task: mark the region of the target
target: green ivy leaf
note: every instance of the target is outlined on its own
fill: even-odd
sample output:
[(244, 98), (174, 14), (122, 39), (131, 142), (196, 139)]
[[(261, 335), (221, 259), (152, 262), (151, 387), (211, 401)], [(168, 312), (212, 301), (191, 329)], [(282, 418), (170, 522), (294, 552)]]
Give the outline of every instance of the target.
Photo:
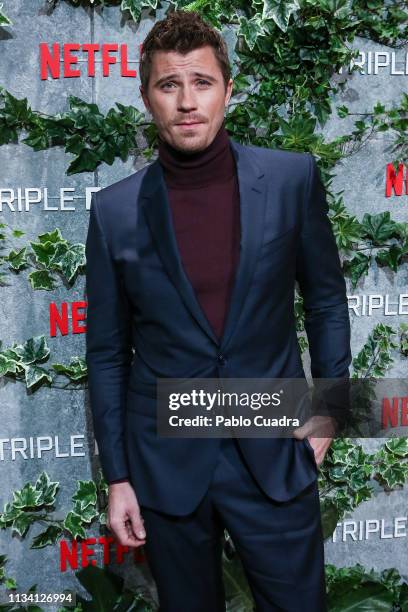
[(394, 461), (391, 465), (382, 469), (378, 470), (378, 475), (386, 484), (389, 489), (393, 489), (398, 486), (403, 486), (407, 478), (408, 474), (408, 466)]
[(28, 276), (29, 281), (33, 290), (51, 290), (55, 288), (55, 282), (51, 275), (51, 273), (47, 270), (40, 270), (38, 271), (31, 272)]
[(114, 163), (117, 151), (117, 150), (113, 143), (108, 141), (104, 141), (99, 144), (95, 149), (95, 153), (99, 160), (111, 165)]
[(19, 356), (20, 360), (26, 365), (36, 363), (34, 362), (43, 360), (49, 356), (50, 350), (47, 344), (46, 339), (44, 335), (39, 335), (29, 339), (22, 345), (14, 348), (15, 353)]
[(336, 589), (332, 589), (329, 593), (328, 600), (328, 606), (331, 612), (350, 612), (358, 610), (370, 610), (370, 612), (389, 612), (392, 608), (393, 595), (385, 586), (371, 582), (367, 581), (352, 588), (351, 584), (347, 581), (340, 583)]
[(343, 217), (333, 220), (333, 230), (338, 248), (346, 250), (351, 250), (354, 243), (358, 243), (362, 235), (361, 226), (358, 220), (353, 216), (348, 216), (345, 218)]
[(16, 517), (20, 515), (21, 511), (19, 508), (15, 507), (12, 503), (8, 502), (4, 505), (4, 508), (3, 512), (0, 516), (0, 527), (4, 527), (9, 523), (13, 521)]
[(14, 590), (17, 588), (17, 584), (15, 579), (10, 577), (6, 577), (4, 582), (5, 588), (10, 590)]
[(13, 22), (4, 14), (2, 10), (3, 6), (3, 3), (1, 3), (0, 6), (0, 26), (4, 27), (6, 26), (13, 25)]
[(63, 243), (67, 243), (67, 242), (62, 236), (61, 231), (59, 228), (55, 228), (55, 230), (41, 234), (38, 235), (39, 242), (42, 244), (52, 243), (55, 244)]
[(17, 251), (13, 250), (4, 259), (9, 262), (9, 266), (13, 271), (18, 271), (24, 268), (27, 264), (27, 247), (24, 247)]
[(24, 366), (26, 387), (29, 389), (37, 384), (41, 381), (43, 382), (47, 381), (52, 384), (52, 378), (48, 371), (41, 367), (36, 365), (27, 365), (29, 366)]
[(129, 11), (131, 15), (133, 20), (137, 23), (139, 22), (141, 16), (142, 0), (122, 0), (121, 5), (121, 11)]
[(96, 485), (93, 480), (85, 481), (80, 479), (77, 483), (77, 490), (73, 496), (72, 495), (72, 500), (80, 505), (81, 511), (85, 510), (89, 505), (96, 505), (97, 500)]
[(12, 524), (12, 529), (18, 533), (23, 538), (29, 527), (35, 520), (35, 516), (22, 512), (15, 518)]
[(4, 355), (0, 353), (0, 377), (10, 373), (15, 374), (17, 370), (17, 365), (16, 361), (8, 359)]
[(228, 603), (228, 609), (232, 611), (234, 610), (241, 611), (247, 611), (256, 609), (254, 605), (254, 601), (252, 596), (241, 560), (235, 555), (232, 559), (228, 559), (224, 554), (223, 561), (223, 581), (225, 585), (225, 596)]
[(13, 347), (9, 347), (2, 351), (2, 355), (4, 355), (7, 359), (19, 361), (20, 360), (20, 356), (18, 352), (19, 350), (23, 350), (23, 347), (14, 342), (12, 346)]
[(321, 505), (321, 517), (323, 529), (323, 538), (326, 539), (330, 537), (334, 532), (340, 517), (340, 513), (336, 505), (332, 503), (330, 499), (325, 499)]
[(288, 27), (290, 16), (296, 12), (300, 7), (300, 6), (297, 0), (264, 0), (262, 19), (273, 19), (278, 27), (284, 32), (286, 32)]
[[(52, 365), (53, 369), (58, 373), (66, 376), (70, 379), (74, 381), (78, 381), (83, 379), (87, 377), (87, 366), (86, 361), (82, 358), (76, 356), (71, 358), (70, 363), (67, 365), (56, 363)], [(1, 361), (0, 363), (0, 369), (1, 367)]]
[(82, 525), (82, 521), (81, 516), (74, 512), (70, 511), (66, 517), (63, 523), (64, 528), (68, 530), (71, 534), (74, 539), (78, 537), (85, 538), (86, 534)]
[(57, 245), (51, 242), (40, 243), (30, 242), (31, 246), (35, 254), (35, 258), (37, 262), (45, 266), (45, 267), (49, 267), (56, 250)]
[(341, 106), (337, 107), (337, 113), (338, 117), (343, 118), (349, 115), (349, 109), (344, 105)]
[(351, 277), (353, 288), (355, 288), (359, 280), (363, 275), (367, 275), (370, 265), (370, 258), (362, 253), (356, 252), (350, 260), (346, 260), (343, 265), (345, 273)]
[(50, 525), (46, 530), (34, 537), (30, 548), (36, 549), (45, 547), (45, 546), (56, 543), (59, 537), (63, 533), (63, 529), (57, 525)]
[(258, 38), (265, 35), (266, 31), (264, 21), (260, 14), (256, 13), (254, 16), (249, 19), (243, 15), (239, 16), (239, 28), (236, 36), (243, 36), (247, 44), (249, 49), (252, 51), (254, 48)]
[(81, 516), (82, 522), (89, 524), (99, 515), (98, 511), (94, 506), (90, 505), (86, 509), (81, 509), (80, 502), (76, 502), (73, 507), (73, 512)]
[(58, 246), (52, 260), (52, 265), (59, 269), (64, 275), (68, 282), (71, 282), (76, 273), (81, 267), (86, 265), (85, 246), (84, 244), (78, 243), (79, 244), (65, 245), (58, 245)]
[(18, 238), (26, 234), (25, 233), (25, 232), (21, 230), (15, 229), (13, 229), (12, 232), (12, 236)]
[(405, 254), (403, 249), (397, 245), (393, 244), (388, 250), (381, 250), (377, 253), (375, 258), (378, 264), (391, 268), (394, 272), (398, 272), (398, 267), (401, 262), (402, 256)]
[(397, 439), (388, 440), (385, 444), (385, 448), (390, 452), (399, 457), (408, 457), (408, 438), (395, 438)]
[(41, 505), (41, 491), (36, 490), (34, 486), (30, 483), (26, 483), (22, 489), (13, 492), (13, 504), (15, 508), (25, 509), (28, 508), (36, 507)]
[(97, 488), (100, 492), (106, 494), (104, 495), (108, 495), (108, 491), (109, 489), (108, 484), (104, 476), (103, 472), (101, 468), (100, 467), (97, 474), (96, 485), (97, 483)]
[(32, 147), (33, 151), (40, 151), (48, 149), (51, 145), (51, 141), (50, 134), (46, 132), (45, 126), (39, 126), (38, 128), (34, 128), (30, 131), (29, 135), (22, 139), (22, 142), (28, 146)]
[(35, 484), (35, 489), (41, 492), (41, 505), (54, 505), (55, 501), (56, 494), (59, 486), (59, 482), (55, 481), (51, 482), (48, 474), (44, 470), (39, 476)]
[[(132, 105), (124, 105), (118, 102), (114, 102), (120, 111), (120, 117), (131, 125), (137, 125), (143, 123), (145, 119), (145, 114)], [(108, 110), (107, 118), (110, 118), (112, 116), (116, 116)]]
[(92, 172), (96, 169), (100, 162), (98, 157), (96, 153), (92, 150), (83, 146), (82, 150), (79, 154), (70, 164), (67, 170), (66, 174), (69, 176), (76, 173), (85, 172)]
[(380, 323), (376, 325), (372, 332), (369, 336), (365, 344), (357, 356), (353, 358), (352, 364), (354, 369), (353, 378), (371, 375), (377, 377), (384, 376), (386, 370), (393, 361), (390, 355), (391, 350), (399, 346), (391, 340), (391, 336), (397, 333), (389, 326)]
[(389, 210), (384, 212), (373, 215), (366, 213), (364, 215), (361, 225), (367, 236), (375, 245), (381, 245), (388, 239), (394, 236), (397, 230), (398, 226), (394, 221), (390, 219), (390, 214)]
[(287, 121), (280, 116), (278, 120), (283, 136), (282, 146), (286, 149), (303, 151), (311, 148), (315, 139), (314, 132), (317, 120), (310, 116), (296, 115)]
[[(92, 596), (92, 607), (99, 612), (110, 612), (118, 608), (118, 601), (123, 592), (124, 578), (106, 568), (100, 568), (96, 566), (89, 565), (76, 573), (76, 577), (84, 588)], [(129, 609), (133, 609), (132, 605)]]

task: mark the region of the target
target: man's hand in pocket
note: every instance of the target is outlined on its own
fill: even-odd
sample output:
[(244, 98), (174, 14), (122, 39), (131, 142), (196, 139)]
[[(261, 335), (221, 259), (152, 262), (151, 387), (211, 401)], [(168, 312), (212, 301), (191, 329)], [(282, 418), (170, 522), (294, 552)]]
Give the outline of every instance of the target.
[(318, 467), (323, 461), (327, 451), (331, 444), (336, 431), (335, 426), (335, 421), (330, 416), (317, 416), (317, 415), (310, 418), (303, 426), (297, 428), (292, 432), (295, 438), (300, 439), (307, 438), (314, 452), (315, 460)]

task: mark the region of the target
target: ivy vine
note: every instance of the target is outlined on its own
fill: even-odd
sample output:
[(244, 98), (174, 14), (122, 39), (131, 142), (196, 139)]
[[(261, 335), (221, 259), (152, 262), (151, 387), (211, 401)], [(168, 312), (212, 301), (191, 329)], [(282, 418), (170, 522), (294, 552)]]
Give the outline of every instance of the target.
[[(47, 384), (51, 387), (67, 390), (85, 388), (84, 382), (87, 378), (87, 366), (84, 358), (77, 356), (70, 357), (69, 364), (53, 363), (50, 368), (44, 367), (44, 362), (50, 358), (50, 351), (44, 334), (27, 339), (22, 345), (15, 342), (9, 347), (0, 350), (0, 380), (2, 377), (25, 382), (26, 388), (33, 391), (38, 389), (42, 384)], [(65, 382), (60, 383), (62, 376)]]
[(38, 235), (37, 241), (30, 241), (29, 245), (12, 249), (6, 254), (2, 253), (11, 242), (10, 237), (19, 238), (26, 233), (17, 229), (11, 229), (6, 223), (0, 223), (0, 286), (5, 286), (7, 278), (4, 269), (5, 263), (12, 272), (17, 273), (23, 270), (34, 269), (28, 275), (32, 290), (55, 290), (57, 280), (61, 280), (63, 285), (71, 289), (79, 272), (84, 273), (86, 263), (85, 250), (85, 245), (81, 243), (71, 243), (63, 238), (59, 228), (49, 232)]
[[(353, 215), (349, 215), (341, 197), (329, 205), (329, 215), (338, 248), (343, 260), (342, 264), (344, 275), (350, 278), (353, 289), (363, 277), (368, 275), (371, 266), (375, 264), (380, 267), (387, 267), (396, 273), (400, 266), (408, 261), (408, 223), (392, 221), (389, 211), (375, 214), (365, 213), (361, 222)], [(36, 241), (30, 241), (29, 245), (13, 247), (11, 238), (20, 238), (26, 232), (10, 228), (4, 223), (0, 223), (0, 286), (7, 286), (6, 265), (14, 274), (32, 268), (28, 276), (32, 289), (37, 290), (54, 290), (57, 286), (57, 281), (71, 288), (79, 274), (85, 274), (86, 261), (84, 244), (78, 243), (73, 244), (63, 238), (59, 228), (39, 235)], [(301, 296), (295, 304), (297, 312), (301, 313)], [(4, 253), (7, 247), (11, 249), (8, 253)]]
[[(117, 109), (111, 108), (104, 117), (96, 103), (89, 103), (76, 96), (68, 95), (69, 111), (52, 116), (30, 109), (27, 98), (19, 99), (0, 85), (0, 145), (19, 143), (19, 133), (25, 131), (28, 135), (20, 140), (35, 151), (43, 150), (56, 146), (64, 146), (65, 152), (75, 155), (66, 172), (67, 175), (94, 171), (103, 161), (111, 166), (117, 157), (126, 162), (130, 154), (137, 156), (142, 155), (149, 161), (157, 151), (157, 128), (137, 107), (116, 102)], [(245, 94), (245, 100), (230, 104), (230, 111), (226, 118), (226, 127), (232, 138), (240, 142), (271, 148), (312, 152), (318, 159), (323, 177), (327, 179), (327, 172), (341, 159), (355, 153), (377, 132), (392, 130), (395, 134), (395, 142), (392, 151), (397, 156), (392, 162), (397, 169), (398, 163), (408, 161), (408, 141), (406, 135), (408, 127), (408, 96), (403, 93), (400, 107), (387, 110), (378, 102), (371, 113), (364, 113), (364, 119), (355, 120), (353, 132), (325, 143), (322, 134), (315, 132), (318, 120), (302, 109), (296, 115), (292, 113), (276, 114), (275, 124), (271, 126), (271, 109), (264, 104), (262, 112), (265, 116), (265, 121), (258, 115), (261, 93), (258, 87), (248, 89), (249, 79), (239, 74), (234, 80), (234, 93), (238, 95)], [(348, 116), (348, 109), (344, 105), (337, 109), (340, 117)], [(140, 137), (144, 138), (145, 144), (139, 146)]]

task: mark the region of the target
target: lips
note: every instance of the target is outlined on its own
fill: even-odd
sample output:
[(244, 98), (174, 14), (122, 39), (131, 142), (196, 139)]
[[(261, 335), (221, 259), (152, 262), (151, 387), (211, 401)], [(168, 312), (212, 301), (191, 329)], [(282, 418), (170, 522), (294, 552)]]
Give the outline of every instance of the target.
[(198, 125), (202, 123), (203, 122), (182, 122), (175, 125), (187, 126)]

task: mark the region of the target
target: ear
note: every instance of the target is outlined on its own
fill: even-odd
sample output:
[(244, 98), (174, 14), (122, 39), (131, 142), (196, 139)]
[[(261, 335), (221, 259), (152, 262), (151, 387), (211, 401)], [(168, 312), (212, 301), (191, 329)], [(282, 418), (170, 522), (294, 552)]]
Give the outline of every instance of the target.
[(230, 78), (227, 84), (225, 96), (225, 106), (227, 106), (231, 97), (232, 93), (233, 85), (233, 80)]
[(150, 106), (147, 95), (146, 94), (142, 85), (140, 85), (139, 90), (144, 103), (146, 109), (150, 112)]

